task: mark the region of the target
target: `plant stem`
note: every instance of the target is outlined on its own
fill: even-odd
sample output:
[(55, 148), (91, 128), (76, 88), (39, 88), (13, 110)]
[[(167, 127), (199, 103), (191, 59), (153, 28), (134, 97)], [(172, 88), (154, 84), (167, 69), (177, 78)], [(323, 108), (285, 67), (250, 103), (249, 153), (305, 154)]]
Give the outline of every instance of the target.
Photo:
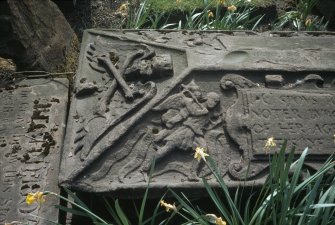
[(73, 201), (70, 200), (64, 197), (53, 192), (51, 192), (47, 191), (43, 193), (47, 194), (51, 194), (56, 196), (57, 197), (70, 203), (73, 205), (74, 205), (90, 215), (91, 216), (92, 216), (101, 222), (105, 224), (109, 224), (107, 222), (98, 216), (93, 213), (89, 210), (81, 206)]

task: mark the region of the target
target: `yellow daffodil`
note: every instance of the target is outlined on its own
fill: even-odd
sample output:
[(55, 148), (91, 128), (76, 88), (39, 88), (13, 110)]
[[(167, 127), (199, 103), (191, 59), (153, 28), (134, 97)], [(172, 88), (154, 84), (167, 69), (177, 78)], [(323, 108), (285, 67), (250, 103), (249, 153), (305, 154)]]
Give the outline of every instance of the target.
[(118, 11), (122, 12), (126, 12), (128, 9), (128, 5), (129, 4), (125, 3), (123, 4), (119, 7)]
[(218, 0), (218, 2), (217, 0), (218, 4), (223, 5), (225, 2), (225, 0)]
[(180, 4), (181, 2), (181, 0), (176, 0), (176, 4)]
[(214, 16), (213, 12), (212, 11), (208, 11), (208, 18), (213, 18)]
[(194, 159), (195, 157), (199, 162), (202, 158), (205, 162), (206, 161), (205, 157), (209, 156), (209, 155), (205, 153), (205, 149), (200, 147), (196, 147), (195, 151), (196, 151), (194, 155)]
[(305, 22), (305, 26), (308, 27), (312, 25), (312, 20), (311, 19), (307, 19)]
[(206, 214), (205, 216), (208, 220), (209, 222), (214, 223), (217, 225), (225, 225), (227, 224), (226, 221), (223, 220), (222, 217), (218, 217), (214, 214)]
[(29, 206), (30, 205), (34, 203), (36, 199), (35, 200), (35, 195), (31, 193), (28, 193), (27, 197), (26, 198), (26, 202)]
[(29, 205), (34, 204), (32, 203), (36, 202), (40, 204), (44, 203), (45, 201), (45, 196), (43, 192), (38, 192), (34, 193), (28, 193), (27, 197), (26, 198), (26, 203)]
[(222, 220), (222, 218), (220, 217), (216, 219), (215, 223), (218, 225), (226, 225), (226, 221)]
[(276, 147), (276, 144), (274, 140), (274, 137), (269, 137), (271, 138), (268, 138), (265, 144), (264, 148), (266, 153), (269, 153), (269, 150), (272, 148)]
[(173, 205), (168, 203), (167, 203), (163, 200), (161, 200), (160, 203), (161, 207), (164, 207), (167, 213), (168, 212), (173, 211), (177, 211), (177, 209), (174, 203)]
[(230, 6), (229, 7), (228, 5), (227, 10), (231, 12), (235, 12), (237, 10), (236, 6), (232, 5)]

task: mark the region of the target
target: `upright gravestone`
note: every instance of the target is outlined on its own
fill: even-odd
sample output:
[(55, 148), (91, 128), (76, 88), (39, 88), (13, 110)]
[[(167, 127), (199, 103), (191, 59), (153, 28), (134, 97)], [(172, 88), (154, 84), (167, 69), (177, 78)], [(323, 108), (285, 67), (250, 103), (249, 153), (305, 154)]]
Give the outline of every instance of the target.
[[(130, 197), (129, 190), (138, 191), (146, 189), (152, 158), (156, 160), (151, 187), (158, 192), (163, 187), (193, 189), (202, 188), (201, 177), (206, 177), (210, 183), (215, 184), (215, 179), (204, 165), (193, 158), (195, 147), (203, 147), (215, 160), (221, 173), (228, 185), (234, 186), (242, 179), (247, 179), (246, 185), (261, 184), (264, 180), (268, 165), (268, 155), (264, 148), (267, 139), (272, 136), (279, 142), (287, 140), (289, 147), (295, 145), (297, 155), (306, 147), (310, 147), (310, 156), (305, 164), (317, 169), (321, 162), (335, 151), (333, 136), (335, 131), (335, 36), (330, 33), (269, 33), (259, 34), (250, 32), (138, 31), (108, 31), (88, 30), (84, 37), (81, 51), (80, 62), (75, 82), (75, 92), (72, 99), (60, 175), (61, 184), (81, 191), (96, 192), (116, 191)], [(270, 154), (279, 149), (273, 149)]]
[(27, 224), (41, 225), (47, 223), (39, 217), (58, 222), (58, 211), (53, 206), (59, 202), (57, 198), (50, 196), (41, 208), (37, 203), (27, 205), (25, 200), (28, 193), (34, 193), (37, 191), (52, 191), (59, 194), (60, 190), (57, 183), (58, 178), (61, 149), (65, 127), (65, 120), (68, 98), (68, 83), (67, 79), (61, 78), (53, 79), (25, 79), (11, 84), (4, 81), (0, 82), (0, 175), (0, 224), (4, 224), (16, 221)]

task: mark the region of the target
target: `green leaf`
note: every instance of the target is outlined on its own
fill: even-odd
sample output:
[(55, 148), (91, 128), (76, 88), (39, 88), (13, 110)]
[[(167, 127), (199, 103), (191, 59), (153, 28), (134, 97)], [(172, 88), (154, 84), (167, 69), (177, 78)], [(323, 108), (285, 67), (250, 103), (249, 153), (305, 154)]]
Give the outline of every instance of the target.
[(107, 223), (103, 223), (95, 221), (94, 223), (93, 221), (93, 224), (98, 225), (112, 225), (114, 224)]
[(207, 181), (203, 178), (202, 180), (207, 191), (207, 192), (211, 198), (217, 208), (227, 221), (228, 224), (233, 224), (232, 220), (231, 219), (230, 213), (226, 207), (224, 205), (220, 199), (210, 186)]
[(100, 221), (103, 223), (107, 223), (107, 222), (95, 214), (89, 209), (88, 208), (80, 199), (69, 190), (66, 188), (63, 189), (68, 193), (68, 195), (74, 199), (74, 201), (73, 201), (68, 198), (58, 195), (56, 196), (74, 205), (80, 209), (84, 212), (88, 214), (92, 220), (93, 221), (99, 220)]
[(330, 203), (326, 203), (322, 204), (315, 204), (310, 206), (310, 208), (314, 209), (319, 208), (320, 208), (335, 207), (335, 204), (333, 203), (334, 204)]
[(149, 178), (145, 193), (142, 200), (140, 211), (139, 217), (139, 221), (138, 224), (141, 225), (142, 225), (143, 221), (143, 216), (144, 212), (147, 199), (149, 189), (151, 180), (152, 178), (153, 172), (154, 174), (155, 163), (155, 159), (153, 159), (151, 165), (150, 171), (149, 174)]
[(124, 212), (121, 208), (119, 204), (118, 200), (115, 201), (115, 206), (116, 212), (121, 221), (123, 225), (130, 225), (129, 221)]
[(91, 218), (91, 215), (88, 214), (82, 211), (77, 210), (72, 208), (70, 208), (60, 205), (55, 205), (55, 207), (61, 210), (74, 215), (82, 216)]
[(113, 208), (106, 198), (105, 195), (103, 198), (105, 202), (106, 206), (106, 207), (108, 211), (111, 215), (114, 220), (115, 220), (118, 225), (122, 225), (122, 224), (114, 209)]
[(245, 224), (242, 218), (231, 197), (228, 189), (222, 177), (217, 171), (219, 171), (214, 160), (209, 156), (207, 162), (208, 162), (207, 165), (212, 172), (219, 184), (227, 201), (233, 217), (233, 223), (238, 223), (237, 218), (241, 224), (245, 225)]
[[(187, 212), (197, 221), (202, 224), (206, 224), (208, 225), (207, 221), (204, 220), (201, 215), (197, 212), (183, 199), (173, 191), (170, 188), (170, 191), (173, 195), (183, 207), (183, 209)], [(188, 201), (190, 201), (187, 198), (185, 199)]]
[(160, 201), (163, 200), (166, 194), (166, 192), (160, 199), (156, 205), (155, 210), (154, 208), (153, 216), (149, 218), (145, 221), (144, 220), (143, 225), (144, 225), (150, 222), (151, 225), (155, 225), (155, 221), (157, 216), (161, 214), (162, 214), (163, 211), (159, 212), (158, 211), (160, 207)]
[(73, 199), (74, 199), (74, 202), (78, 204), (82, 207), (88, 209), (89, 209), (87, 205), (82, 201), (72, 192), (68, 189), (64, 187), (63, 189), (64, 189), (69, 196)]

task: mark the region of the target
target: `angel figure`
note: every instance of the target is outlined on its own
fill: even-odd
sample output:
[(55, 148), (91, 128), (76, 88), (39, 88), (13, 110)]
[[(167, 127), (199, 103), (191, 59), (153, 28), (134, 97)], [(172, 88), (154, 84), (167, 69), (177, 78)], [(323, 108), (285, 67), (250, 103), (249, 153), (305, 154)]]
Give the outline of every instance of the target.
[[(218, 118), (219, 114), (215, 112), (214, 108), (219, 104), (220, 98), (218, 94), (214, 92), (210, 92), (204, 97), (198, 85), (197, 86), (193, 80), (187, 85), (182, 85), (182, 89), (180, 93), (171, 96), (164, 101), (152, 110), (158, 111), (167, 110), (162, 116), (161, 120), (166, 128), (160, 131), (156, 136), (155, 142), (157, 150), (155, 156), (156, 161), (158, 162), (171, 152), (177, 150), (188, 151), (193, 149), (197, 146), (207, 147), (204, 137), (204, 132), (209, 129), (210, 129), (219, 123), (219, 119), (211, 120), (214, 118)], [(197, 170), (193, 164), (192, 167), (192, 172), (189, 177), (189, 180), (195, 180)]]

